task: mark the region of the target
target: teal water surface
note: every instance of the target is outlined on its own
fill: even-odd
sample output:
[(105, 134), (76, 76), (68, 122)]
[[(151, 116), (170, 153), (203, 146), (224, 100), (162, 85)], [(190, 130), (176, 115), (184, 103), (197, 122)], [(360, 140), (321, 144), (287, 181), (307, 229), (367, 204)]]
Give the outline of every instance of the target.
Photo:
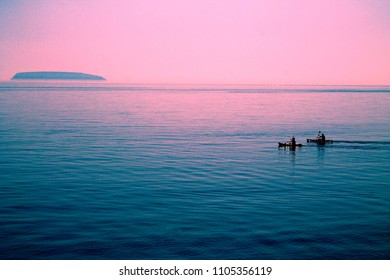
[[(0, 259), (390, 259), (390, 87), (269, 86), (158, 86), (99, 83), (93, 84), (0, 82)], [(315, 137), (320, 129), (335, 143), (323, 146), (306, 143), (306, 138)], [(304, 146), (295, 150), (279, 149), (277, 143), (286, 141), (293, 136)]]

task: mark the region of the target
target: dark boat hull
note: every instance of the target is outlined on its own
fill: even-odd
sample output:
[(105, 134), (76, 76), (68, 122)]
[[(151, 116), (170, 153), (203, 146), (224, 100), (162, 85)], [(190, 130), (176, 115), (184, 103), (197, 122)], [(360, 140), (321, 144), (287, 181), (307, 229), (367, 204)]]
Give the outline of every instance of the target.
[[(291, 143), (286, 143), (278, 142), (279, 147), (294, 147)], [(300, 144), (296, 144), (295, 147), (302, 147), (304, 145)]]
[(307, 142), (322, 144), (329, 143), (333, 143), (333, 140), (325, 140), (325, 143), (323, 140), (319, 139), (307, 139)]

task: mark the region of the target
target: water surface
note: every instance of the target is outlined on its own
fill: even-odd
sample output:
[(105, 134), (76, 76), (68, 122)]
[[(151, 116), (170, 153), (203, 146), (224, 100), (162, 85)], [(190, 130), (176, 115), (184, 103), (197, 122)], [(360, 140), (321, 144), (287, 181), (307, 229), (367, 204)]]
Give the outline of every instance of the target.
[[(154, 86), (98, 83), (94, 84), (52, 83), (0, 83), (0, 238), (0, 259), (390, 259), (390, 87), (271, 86)], [(315, 137), (320, 129), (335, 143), (324, 146), (310, 144), (294, 151), (278, 149), (277, 142), (286, 141), (294, 135), (299, 143), (306, 144), (306, 138)]]

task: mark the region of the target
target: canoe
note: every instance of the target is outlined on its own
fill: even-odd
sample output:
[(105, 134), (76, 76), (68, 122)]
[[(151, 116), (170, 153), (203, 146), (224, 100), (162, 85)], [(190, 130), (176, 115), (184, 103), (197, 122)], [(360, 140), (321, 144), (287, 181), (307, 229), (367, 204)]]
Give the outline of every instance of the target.
[[(320, 139), (307, 139), (307, 142), (311, 142), (320, 144), (324, 144), (324, 142)], [(333, 143), (333, 140), (325, 140), (325, 143)]]
[[(293, 147), (293, 145), (290, 143), (286, 143), (278, 142), (279, 147)], [(302, 144), (297, 144), (294, 146), (299, 147), (301, 147), (304, 145)]]

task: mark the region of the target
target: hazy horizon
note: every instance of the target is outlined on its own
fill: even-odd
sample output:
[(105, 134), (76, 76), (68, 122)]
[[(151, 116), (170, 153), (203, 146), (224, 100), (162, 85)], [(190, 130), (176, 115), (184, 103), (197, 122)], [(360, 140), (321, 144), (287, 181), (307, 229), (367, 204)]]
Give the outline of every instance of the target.
[[(366, 87), (370, 88), (375, 87), (390, 87), (390, 82), (387, 84), (320, 84), (288, 83), (283, 84), (283, 83), (233, 83), (225, 82), (227, 83), (204, 83), (182, 82), (172, 82), (168, 81), (162, 82), (139, 82), (125, 81), (99, 80), (72, 80), (62, 79), (64, 80), (56, 79), (18, 79), (14, 80), (10, 78), (11, 79), (5, 80), (0, 80), (0, 83), (30, 83), (43, 84), (47, 83), (52, 84), (56, 83), (79, 84), (84, 84), (82, 83), (91, 84), (123, 85), (146, 86), (184, 86), (200, 86), (198, 87), (207, 86), (222, 86), (227, 87), (231, 86), (246, 87), (291, 87), (355, 87)], [(83, 73), (86, 74), (95, 74), (93, 73)], [(43, 71), (36, 71), (39, 72), (45, 72)], [(50, 72), (56, 72), (54, 71), (47, 71)], [(68, 71), (71, 72), (76, 72), (74, 71)]]
[(9, 81), (17, 72), (52, 71), (79, 72), (103, 76), (109, 82), (118, 82), (140, 84), (291, 85), (390, 85), (390, 17), (390, 2), (385, 0), (371, 1), (361, 0), (307, 1), (303, 0), (293, 1), (187, 1), (171, 0), (148, 4), (143, 1), (84, 1), (80, 2), (39, 0), (35, 1), (0, 1), (0, 81)]

